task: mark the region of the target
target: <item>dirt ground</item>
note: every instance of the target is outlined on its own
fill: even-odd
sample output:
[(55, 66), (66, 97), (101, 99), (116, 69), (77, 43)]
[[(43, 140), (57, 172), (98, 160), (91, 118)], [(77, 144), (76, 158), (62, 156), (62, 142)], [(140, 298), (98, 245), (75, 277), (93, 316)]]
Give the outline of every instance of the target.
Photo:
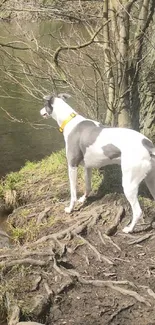
[(131, 212), (123, 195), (114, 193), (105, 195), (103, 198), (95, 196), (91, 197), (84, 206), (77, 206), (76, 210), (70, 216), (63, 213), (65, 202), (61, 199), (54, 201), (49, 192), (38, 201), (30, 201), (14, 210), (8, 221), (16, 231), (32, 226), (29, 236), (27, 232), (24, 238), (24, 233), (11, 243), (11, 247), (0, 250), (1, 284), (0, 304), (1, 314), (1, 325), (8, 317), (8, 325), (15, 325), (19, 321), (38, 321), (47, 325), (118, 325), (155, 325), (155, 232), (154, 227), (155, 205), (150, 199), (140, 199), (145, 213), (144, 222), (136, 227), (135, 232), (131, 234), (123, 234), (122, 229), (129, 221)]

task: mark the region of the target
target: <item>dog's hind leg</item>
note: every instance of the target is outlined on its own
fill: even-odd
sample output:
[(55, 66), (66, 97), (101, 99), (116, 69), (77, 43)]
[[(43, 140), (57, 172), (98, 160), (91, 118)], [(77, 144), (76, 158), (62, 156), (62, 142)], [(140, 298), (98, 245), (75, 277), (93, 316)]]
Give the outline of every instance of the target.
[(68, 166), (68, 170), (70, 186), (70, 190), (71, 196), (70, 203), (69, 207), (66, 207), (65, 210), (66, 213), (71, 213), (72, 209), (73, 210), (75, 203), (77, 200), (76, 188), (77, 174), (77, 167), (73, 167), (69, 165)]
[(86, 200), (89, 195), (91, 191), (91, 185), (92, 169), (90, 168), (86, 168), (85, 166), (84, 170), (85, 182), (85, 188), (86, 186), (85, 192), (83, 196), (79, 198), (78, 202), (82, 203)]
[(124, 193), (131, 206), (133, 215), (132, 216), (132, 220), (130, 224), (123, 229), (123, 232), (127, 233), (132, 232), (136, 224), (141, 217), (142, 216), (142, 212), (138, 199), (138, 191), (139, 185), (151, 168), (151, 163), (147, 160), (141, 162), (141, 164), (130, 166), (130, 168), (122, 168), (123, 177), (122, 182)]
[(145, 179), (145, 182), (154, 200), (155, 200), (155, 160), (152, 160), (152, 168), (150, 172), (148, 174)]

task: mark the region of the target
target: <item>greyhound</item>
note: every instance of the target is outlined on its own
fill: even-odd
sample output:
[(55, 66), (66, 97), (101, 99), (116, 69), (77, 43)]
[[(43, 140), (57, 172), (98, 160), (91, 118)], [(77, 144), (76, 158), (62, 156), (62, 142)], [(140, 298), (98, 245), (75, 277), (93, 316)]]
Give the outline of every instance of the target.
[(144, 178), (149, 191), (155, 200), (155, 148), (152, 142), (142, 134), (136, 131), (127, 128), (107, 127), (96, 121), (86, 118), (79, 114), (70, 106), (66, 103), (66, 99), (71, 96), (64, 94), (60, 94), (56, 97), (52, 95), (44, 96), (45, 106), (40, 110), (40, 114), (45, 118), (51, 117), (56, 121), (59, 126), (59, 130), (63, 133), (66, 147), (66, 155), (68, 163), (68, 172), (69, 176), (71, 197), (69, 206), (65, 208), (65, 213), (71, 213), (77, 200), (76, 191), (77, 169), (78, 165), (82, 163), (84, 165), (85, 175), (85, 193), (79, 200), (82, 204), (87, 198), (91, 191), (91, 180), (92, 168), (100, 168), (106, 165), (117, 164), (121, 165), (122, 173), (122, 184), (124, 193), (132, 208), (132, 221), (122, 230), (126, 233), (132, 232), (135, 226), (142, 215), (142, 211), (138, 199), (138, 189), (141, 182)]

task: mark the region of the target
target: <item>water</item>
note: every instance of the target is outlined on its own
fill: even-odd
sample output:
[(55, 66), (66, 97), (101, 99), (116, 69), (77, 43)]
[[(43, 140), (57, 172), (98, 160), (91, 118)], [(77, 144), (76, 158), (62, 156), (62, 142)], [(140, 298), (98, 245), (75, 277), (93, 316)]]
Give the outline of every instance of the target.
[[(13, 62), (9, 54), (18, 56), (33, 65), (33, 61), (28, 52), (24, 51), (23, 52), (5, 47), (0, 49), (0, 140), (0, 177), (4, 176), (6, 173), (19, 170), (24, 165), (27, 160), (33, 161), (37, 161), (57, 150), (61, 149), (64, 145), (63, 136), (59, 132), (56, 123), (51, 119), (45, 121), (41, 117), (39, 113), (44, 104), (39, 95), (38, 98), (35, 91), (35, 98), (29, 94), (22, 88), (20, 84), (26, 84), (26, 78), (30, 78), (21, 74), (21, 68), (18, 67), (19, 63)], [(26, 23), (23, 28), (25, 29), (24, 31), (16, 24), (0, 23), (0, 42), (5, 44), (12, 41), (11, 45), (16, 45), (17, 35), (22, 39), (22, 33), (29, 33), (30, 30), (33, 35), (39, 37), (44, 35), (43, 40), (44, 45), (49, 44), (49, 38), (46, 34), (47, 30), (56, 32), (61, 24), (58, 22), (53, 22), (49, 23)], [(44, 80), (40, 79), (40, 85), (43, 89), (42, 93), (46, 94), (46, 90), (49, 91)], [(35, 78), (31, 77), (32, 85), (32, 93), (34, 93), (33, 88), (38, 85)], [(9, 76), (9, 70), (15, 78), (19, 72), (19, 83), (15, 82), (13, 78)]]

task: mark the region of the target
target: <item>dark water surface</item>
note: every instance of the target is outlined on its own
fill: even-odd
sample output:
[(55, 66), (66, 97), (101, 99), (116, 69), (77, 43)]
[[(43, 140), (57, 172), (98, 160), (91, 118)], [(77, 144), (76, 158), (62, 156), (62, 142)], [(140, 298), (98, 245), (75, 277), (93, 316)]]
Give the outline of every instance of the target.
[[(7, 54), (8, 53), (14, 54), (14, 50), (6, 47), (0, 49), (0, 177), (4, 176), (6, 173), (18, 170), (27, 161), (37, 161), (57, 150), (61, 149), (64, 145), (63, 136), (59, 132), (56, 123), (51, 119), (44, 121), (38, 113), (45, 103), (40, 98), (36, 98), (27, 93), (17, 82), (13, 83), (13, 79), (9, 78), (8, 77), (8, 66), (11, 72), (17, 70), (18, 72), (18, 61), (16, 66), (11, 60)], [(55, 31), (60, 27), (60, 22), (52, 22), (50, 23), (26, 23), (25, 27), (27, 34), (29, 30), (35, 34), (40, 35), (45, 34), (43, 41), (45, 45), (49, 44), (49, 40), (45, 33)], [(21, 31), (16, 24), (4, 23), (0, 22), (0, 43), (16, 42), (16, 37)], [(29, 57), (27, 52), (23, 53), (19, 52), (22, 58), (31, 62), (31, 57)], [(39, 81), (43, 89), (44, 94), (46, 94), (46, 85), (43, 79)], [(45, 124), (45, 126), (39, 125), (37, 124)], [(6, 67), (7, 73), (5, 73), (5, 67)], [(26, 80), (22, 79), (21, 83)], [(46, 125), (50, 125), (49, 129)], [(19, 43), (12, 43), (16, 45)], [(18, 54), (16, 50), (16, 55)], [(26, 76), (21, 77), (26, 78)]]

